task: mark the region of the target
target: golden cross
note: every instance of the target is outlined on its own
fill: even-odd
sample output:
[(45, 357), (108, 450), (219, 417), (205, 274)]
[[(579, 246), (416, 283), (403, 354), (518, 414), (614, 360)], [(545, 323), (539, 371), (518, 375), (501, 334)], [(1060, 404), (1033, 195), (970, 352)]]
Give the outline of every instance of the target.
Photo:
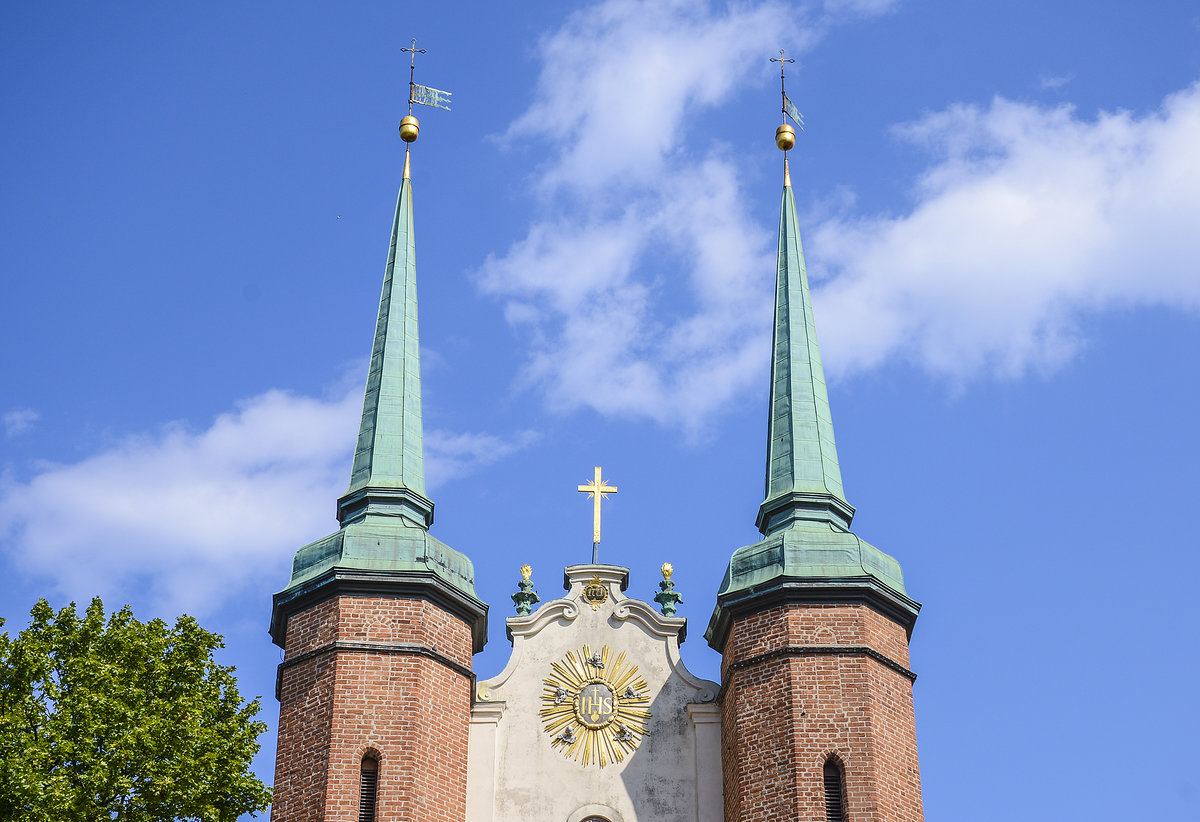
[(598, 465), (594, 470), (594, 478), (591, 483), (580, 485), (576, 489), (580, 492), (591, 494), (593, 498), (593, 565), (597, 560), (598, 546), (600, 539), (601, 499), (606, 498), (606, 493), (614, 493), (618, 490), (616, 486), (608, 486), (601, 477), (601, 469)]

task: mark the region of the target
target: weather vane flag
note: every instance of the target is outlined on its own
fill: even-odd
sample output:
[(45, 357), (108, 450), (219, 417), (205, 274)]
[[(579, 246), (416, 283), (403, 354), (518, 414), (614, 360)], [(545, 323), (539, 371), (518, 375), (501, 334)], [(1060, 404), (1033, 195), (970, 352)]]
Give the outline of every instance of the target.
[(785, 86), (784, 63), (795, 63), (794, 58), (785, 58), (785, 51), (781, 49), (779, 58), (770, 58), (770, 62), (779, 62), (781, 70), (780, 76), (781, 80), (782, 111), (786, 116), (791, 118), (798, 128), (802, 131), (804, 130), (803, 116), (795, 105), (786, 94)]
[(410, 85), (409, 114), (412, 115), (412, 105), (416, 103), (449, 111), (451, 92), (441, 90), (415, 83), (415, 53), (426, 53), (426, 49), (416, 49), (416, 38), (411, 41), (411, 48), (402, 48), (401, 52), (407, 52), (411, 53), (410, 66)]
[[(412, 112), (414, 103), (440, 108), (449, 111), (451, 92), (441, 90), (415, 83), (415, 54), (426, 53), (426, 49), (417, 49), (415, 37), (411, 42), (411, 47), (403, 47), (400, 51), (410, 53), (410, 94), (408, 102), (408, 114), (402, 118), (399, 129), (401, 138), (407, 143), (412, 143), (417, 139), (419, 132), (419, 122)], [(408, 154), (406, 149), (404, 178), (408, 179)]]
[(789, 117), (802, 132), (804, 128), (802, 115), (786, 94), (784, 64), (796, 62), (791, 58), (786, 58), (784, 50), (780, 49), (779, 58), (770, 58), (770, 62), (780, 62), (780, 71), (782, 106), (784, 121), (776, 130), (775, 139), (778, 148), (784, 152), (784, 187), (791, 187), (790, 175), (787, 157), (787, 152), (794, 147), (796, 140), (796, 129), (787, 123)]

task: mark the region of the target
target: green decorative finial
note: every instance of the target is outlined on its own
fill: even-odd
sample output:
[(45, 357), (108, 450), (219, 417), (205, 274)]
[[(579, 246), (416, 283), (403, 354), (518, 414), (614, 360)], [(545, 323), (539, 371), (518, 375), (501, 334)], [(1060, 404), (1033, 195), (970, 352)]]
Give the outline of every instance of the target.
[(518, 585), (519, 590), (510, 597), (514, 602), (518, 616), (528, 616), (531, 612), (532, 606), (540, 601), (540, 597), (533, 588), (533, 584), (531, 581), (532, 567), (527, 564), (522, 566), (520, 570), (522, 578)]
[(817, 520), (848, 528), (854, 509), (845, 501), (818, 342), (790, 179), (783, 190), (778, 249), (765, 498), (759, 511), (757, 525), (764, 535), (772, 534), (799, 520)]
[(677, 604), (682, 602), (682, 596), (674, 591), (674, 583), (671, 578), (673, 573), (673, 566), (669, 563), (665, 563), (660, 567), (664, 578), (659, 584), (660, 591), (655, 595), (654, 600), (659, 603), (660, 609), (664, 616), (673, 617), (677, 611)]

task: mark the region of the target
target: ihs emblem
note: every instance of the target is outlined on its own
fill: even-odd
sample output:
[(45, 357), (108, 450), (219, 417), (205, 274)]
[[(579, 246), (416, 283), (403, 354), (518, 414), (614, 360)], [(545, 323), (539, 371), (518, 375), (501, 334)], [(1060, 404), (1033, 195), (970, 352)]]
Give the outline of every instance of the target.
[(541, 715), (545, 730), (552, 738), (551, 745), (584, 765), (597, 763), (601, 766), (622, 761), (638, 747), (650, 717), (648, 687), (635, 665), (626, 659), (624, 652), (614, 655), (606, 645), (597, 653), (585, 645), (580, 651), (571, 652), (559, 662), (552, 664), (553, 674), (544, 680)]
[(600, 604), (604, 603), (607, 599), (608, 594), (607, 589), (596, 574), (590, 582), (584, 586), (582, 593), (582, 598), (593, 610), (597, 610)]

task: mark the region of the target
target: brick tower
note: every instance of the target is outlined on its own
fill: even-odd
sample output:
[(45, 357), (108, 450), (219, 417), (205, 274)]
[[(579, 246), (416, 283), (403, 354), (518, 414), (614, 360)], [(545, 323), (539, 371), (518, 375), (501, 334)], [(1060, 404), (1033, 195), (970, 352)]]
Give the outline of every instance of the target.
[[(467, 754), (473, 683), (472, 657), (486, 642), (486, 606), (476, 597), (471, 560), (429, 535), (434, 505), (424, 494), (421, 403), (410, 165), (406, 151), (349, 490), (337, 503), (340, 530), (297, 551), (289, 585), (274, 597), (270, 633), (285, 654), (276, 680), (280, 714), (272, 819), (276, 822), (421, 820), (425, 822), (461, 822), (465, 818)], [(409, 142), (416, 137), (415, 118), (402, 120), (401, 135)]]
[[(923, 819), (907, 641), (920, 606), (906, 595), (899, 563), (849, 531), (854, 511), (844, 497), (786, 158), (779, 235), (765, 497), (755, 522), (764, 539), (734, 551), (705, 636), (722, 656), (722, 752), (726, 822), (765, 822), (783, 819), (912, 822)], [(785, 152), (795, 139), (784, 134), (776, 139)]]

